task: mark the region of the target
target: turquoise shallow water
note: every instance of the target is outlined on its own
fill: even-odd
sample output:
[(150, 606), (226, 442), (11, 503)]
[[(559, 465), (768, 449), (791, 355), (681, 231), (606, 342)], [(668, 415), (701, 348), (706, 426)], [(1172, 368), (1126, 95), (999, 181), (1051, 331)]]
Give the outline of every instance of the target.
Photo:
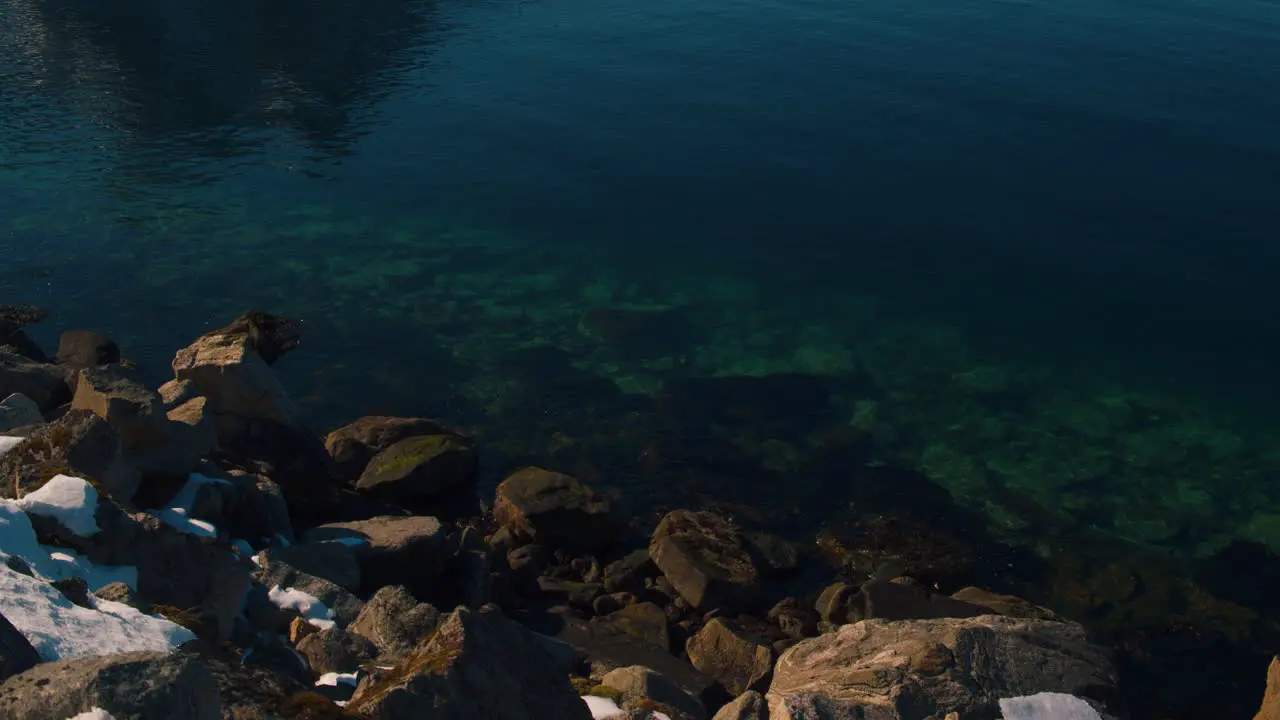
[[(47, 344), (68, 325), (105, 329), (157, 380), (174, 348), (252, 305), (304, 319), (307, 342), (280, 370), (321, 431), (368, 412), (436, 415), (477, 432), (492, 478), (525, 461), (556, 465), (607, 487), (641, 516), (696, 502), (805, 538), (836, 532), (869, 508), (967, 528), (1031, 558), (998, 576), (1050, 588), (1056, 601), (1116, 633), (1183, 621), (1265, 636), (1256, 603), (1280, 540), (1275, 358), (1280, 215), (1280, 7), (1268, 2), (833, 2), (826, 0), (427, 2), (115, 2), (0, 0), (0, 302), (33, 301), (56, 313), (37, 333)], [(879, 492), (908, 474), (950, 494), (948, 516), (922, 499)], [(1107, 563), (1130, 553), (1198, 585), (1142, 578)], [(1230, 584), (1203, 569), (1230, 567), (1247, 582)]]

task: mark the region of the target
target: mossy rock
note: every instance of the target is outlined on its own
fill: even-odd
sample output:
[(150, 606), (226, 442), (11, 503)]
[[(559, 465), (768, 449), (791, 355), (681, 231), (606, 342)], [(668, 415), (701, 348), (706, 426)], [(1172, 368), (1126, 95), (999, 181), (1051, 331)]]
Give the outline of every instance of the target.
[(622, 691), (612, 687), (597, 684), (589, 688), (588, 691), (581, 694), (592, 696), (605, 698), (610, 700), (617, 704), (622, 705), (624, 695)]
[(474, 483), (477, 477), (478, 461), (469, 443), (461, 437), (450, 435), (432, 435), (407, 438), (396, 443), (374, 456), (357, 483), (357, 489), (392, 499), (408, 499), (426, 497)]

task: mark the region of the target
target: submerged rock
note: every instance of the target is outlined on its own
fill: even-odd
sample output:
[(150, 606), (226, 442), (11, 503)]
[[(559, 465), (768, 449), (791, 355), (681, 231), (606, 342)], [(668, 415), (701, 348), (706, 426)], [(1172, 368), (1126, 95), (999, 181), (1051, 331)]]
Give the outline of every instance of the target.
[(122, 360), (119, 346), (110, 337), (95, 331), (80, 329), (71, 329), (60, 334), (56, 358), (57, 364), (74, 369), (88, 368), (118, 363)]

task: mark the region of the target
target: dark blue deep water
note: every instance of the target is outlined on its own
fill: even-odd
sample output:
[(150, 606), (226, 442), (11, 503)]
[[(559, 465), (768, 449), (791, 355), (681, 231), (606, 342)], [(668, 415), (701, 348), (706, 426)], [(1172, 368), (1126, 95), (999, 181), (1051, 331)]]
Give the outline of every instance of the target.
[[(307, 341), (278, 368), (320, 433), (365, 413), (433, 415), (476, 433), (491, 479), (524, 462), (554, 465), (605, 487), (641, 517), (697, 502), (806, 540), (844, 534), (860, 512), (921, 517), (962, 534), (1026, 556), (1000, 578), (1137, 647), (1194, 655), (1189, 636), (1239, 658), (1241, 638), (1275, 638), (1280, 532), (1280, 5), (1268, 0), (648, 0), (332, 0), (0, 0), (0, 302), (33, 302), (54, 312), (33, 334), (48, 346), (65, 327), (104, 329), (158, 383), (175, 348), (252, 306), (303, 319)], [(1188, 668), (1139, 668), (1170, 688)], [(1210, 714), (1247, 717), (1252, 707), (1223, 708), (1220, 691)], [(946, 513), (906, 487), (929, 486)]]

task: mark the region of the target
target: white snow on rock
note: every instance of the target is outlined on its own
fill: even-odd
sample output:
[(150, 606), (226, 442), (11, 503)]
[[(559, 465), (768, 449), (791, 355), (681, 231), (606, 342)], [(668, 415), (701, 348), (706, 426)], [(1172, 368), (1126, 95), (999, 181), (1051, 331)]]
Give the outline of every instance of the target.
[(334, 612), (316, 598), (302, 591), (292, 588), (284, 589), (277, 586), (272, 587), (268, 593), (270, 601), (283, 610), (293, 610), (297, 612), (309, 623), (321, 629), (332, 629), (337, 625), (333, 620)]
[(97, 600), (94, 609), (83, 608), (73, 604), (57, 590), (42, 580), (22, 574), (0, 564), (0, 611), (31, 643), (43, 660), (50, 661), (88, 655), (105, 655), (134, 651), (169, 652), (181, 644), (196, 637), (191, 631), (165, 619), (148, 616), (124, 604)]
[(322, 674), (318, 680), (313, 684), (316, 686), (336, 686), (341, 683), (355, 687), (358, 683), (358, 672), (346, 673), (335, 673), (331, 672)]
[(623, 710), (612, 700), (607, 698), (595, 696), (583, 696), (583, 699), (592, 715), (593, 720), (609, 720), (613, 718), (618, 718), (624, 715)]
[(998, 700), (1004, 720), (1101, 720), (1101, 716), (1085, 700), (1069, 694), (1044, 692), (1033, 695)]
[(96, 707), (88, 711), (67, 719), (68, 720), (116, 720), (113, 716), (104, 709)]
[(131, 566), (106, 566), (96, 565), (66, 548), (45, 547), (39, 544), (28, 516), (20, 507), (21, 501), (0, 500), (0, 562), (14, 555), (24, 560), (34, 573), (42, 579), (50, 582), (71, 577), (79, 577), (85, 580), (91, 591), (113, 582), (123, 582), (136, 589), (137, 583), (137, 569)]
[(24, 442), (26, 438), (7, 436), (0, 436), (0, 456), (2, 456), (6, 453)]
[(98, 491), (84, 479), (59, 474), (47, 481), (44, 485), (17, 501), (18, 506), (28, 513), (53, 518), (77, 536), (90, 538), (100, 530), (95, 518), (98, 502)]
[(167, 507), (149, 511), (162, 521), (186, 533), (199, 536), (217, 537), (216, 527), (209, 522), (188, 517), (195, 503), (200, 486), (207, 484), (230, 484), (226, 480), (219, 478), (211, 478), (194, 472)]

